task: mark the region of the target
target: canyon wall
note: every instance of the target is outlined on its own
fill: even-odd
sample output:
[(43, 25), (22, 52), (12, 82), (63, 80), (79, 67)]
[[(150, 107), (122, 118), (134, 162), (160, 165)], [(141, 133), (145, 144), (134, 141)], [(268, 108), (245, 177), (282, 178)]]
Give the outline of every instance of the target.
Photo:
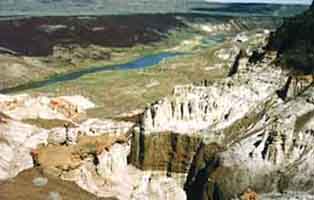
[[(265, 52), (264, 56), (256, 62), (249, 62), (250, 59), (244, 56), (238, 63), (238, 69), (230, 76), (222, 80), (202, 86), (190, 85), (177, 86), (172, 94), (146, 108), (140, 124), (134, 133), (130, 158), (130, 162), (139, 168), (146, 170), (165, 170), (170, 177), (175, 171), (184, 174), (178, 182), (183, 183), (188, 199), (194, 200), (225, 199), (239, 198), (249, 187), (260, 194), (267, 194), (296, 191), (312, 194), (311, 167), (312, 147), (311, 143), (313, 133), (312, 119), (314, 107), (312, 97), (313, 91), (310, 80), (300, 80), (296, 77), (291, 77), (289, 71), (273, 64), (276, 56), (271, 52)], [(282, 98), (282, 92), (288, 98)]]

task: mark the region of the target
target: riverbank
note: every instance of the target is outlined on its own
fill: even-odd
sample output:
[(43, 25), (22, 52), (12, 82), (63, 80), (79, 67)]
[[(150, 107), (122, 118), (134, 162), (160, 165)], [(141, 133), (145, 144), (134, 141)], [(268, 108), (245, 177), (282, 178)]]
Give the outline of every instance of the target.
[(102, 72), (123, 71), (141, 69), (145, 69), (153, 66), (158, 64), (166, 59), (180, 55), (180, 53), (163, 52), (158, 54), (152, 55), (148, 55), (127, 63), (108, 66), (92, 67), (83, 69), (68, 73), (56, 75), (49, 78), (45, 80), (39, 81), (35, 81), (22, 85), (16, 87), (8, 88), (1, 90), (0, 91), (3, 94), (20, 92), (26, 90), (35, 89), (49, 86), (55, 84), (74, 80), (78, 79), (83, 76), (86, 75)]
[[(10, 55), (19, 62), (31, 59), (33, 65), (24, 70), (23, 75), (18, 78), (8, 70), (3, 70), (1, 82), (11, 78), (13, 84), (4, 85), (2, 93), (15, 92), (27, 92), (35, 95), (40, 94), (59, 96), (71, 94), (78, 94), (91, 98), (99, 107), (90, 111), (89, 116), (115, 118), (126, 113), (145, 108), (149, 104), (157, 100), (162, 96), (170, 95), (174, 86), (180, 84), (199, 83), (205, 80), (213, 80), (226, 76), (227, 70), (239, 49), (249, 41), (254, 41), (256, 36), (263, 32), (263, 27), (275, 27), (277, 22), (266, 18), (261, 18), (256, 21), (241, 19), (231, 19), (227, 17), (220, 17), (216, 18), (196, 15), (176, 18), (186, 25), (182, 27), (175, 27), (164, 34), (160, 41), (143, 45), (139, 43), (132, 47), (122, 48), (114, 47), (110, 48), (92, 45), (85, 47), (69, 45), (57, 46), (53, 55), (45, 57), (31, 57)], [(183, 51), (186, 55), (162, 61), (159, 57), (156, 62), (151, 55), (159, 55), (163, 52), (170, 54)], [(112, 66), (122, 66), (127, 67), (139, 58), (137, 70), (127, 71), (113, 71)], [(147, 57), (149, 61), (148, 65), (140, 59)], [(147, 66), (153, 66), (148, 69), (141, 69)], [(241, 32), (241, 36), (235, 36)], [(39, 68), (43, 70), (38, 72)]]

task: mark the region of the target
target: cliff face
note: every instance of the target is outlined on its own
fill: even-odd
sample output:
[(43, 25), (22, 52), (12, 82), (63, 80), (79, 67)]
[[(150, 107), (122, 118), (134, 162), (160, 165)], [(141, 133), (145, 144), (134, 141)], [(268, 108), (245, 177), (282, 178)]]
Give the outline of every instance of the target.
[[(239, 69), (234, 75), (209, 86), (183, 85), (175, 87), (174, 91), (172, 96), (163, 98), (146, 109), (141, 120), (140, 126), (133, 136), (130, 161), (134, 165), (144, 170), (153, 170), (164, 171), (168, 176), (172, 176), (178, 173), (182, 175), (181, 178), (177, 177), (179, 184), (184, 183), (192, 167), (195, 166), (195, 176), (198, 176), (197, 167), (202, 166), (205, 161), (197, 161), (199, 152), (208, 151), (213, 153), (205, 153), (201, 159), (208, 160), (207, 155), (214, 156), (215, 149), (224, 144), (227, 140), (231, 141), (235, 139), (236, 130), (247, 127), (257, 118), (265, 103), (274, 95), (276, 95), (276, 90), (281, 87), (285, 80), (280, 68), (274, 68), (261, 64), (249, 69), (247, 68), (248, 58), (245, 57), (237, 61)], [(190, 175), (190, 180), (188, 184), (189, 186), (195, 177)], [(249, 117), (253, 117), (247, 120), (242, 118)], [(226, 135), (221, 133), (226, 131)]]
[(147, 134), (166, 131), (170, 131), (183, 134), (189, 133), (191, 134), (207, 130), (219, 130), (227, 127), (231, 125), (248, 114), (260, 104), (268, 100), (269, 97), (275, 94), (278, 89), (282, 87), (286, 79), (282, 72), (279, 68), (269, 67), (271, 59), (266, 58), (265, 61), (268, 64), (260, 64), (247, 68), (247, 58), (243, 58), (239, 63), (238, 73), (233, 76), (217, 82), (209, 86), (184, 85), (175, 87), (172, 97), (167, 97), (154, 104), (145, 111), (142, 121), (143, 134)]
[(314, 4), (312, 4), (308, 11), (305, 12), (305, 13), (292, 18), (287, 19), (279, 29), (274, 33), (273, 33), (268, 46), (269, 49), (278, 51), (278, 60), (279, 64), (290, 67), (294, 69), (299, 70), (304, 73), (314, 73), (313, 63), (314, 65), (314, 53), (313, 55), (314, 39), (313, 35), (314, 33)]
[[(130, 159), (131, 163), (142, 169), (166, 171), (170, 176), (174, 173), (184, 174), (184, 188), (187, 194), (187, 199), (195, 200), (231, 199), (239, 196), (249, 187), (260, 194), (267, 193), (265, 200), (275, 192), (283, 192), (298, 191), (303, 192), (307, 195), (313, 193), (312, 168), (313, 144), (313, 100), (312, 96), (314, 91), (309, 80), (301, 81), (287, 75), (287, 71), (273, 64), (276, 57), (267, 52), (262, 52), (266, 54), (256, 62), (250, 63), (246, 57), (240, 59), (238, 69), (232, 76), (204, 86), (189, 85), (179, 86), (175, 88), (172, 96), (163, 98), (146, 109), (142, 118), (138, 132), (134, 134)], [(289, 97), (289, 102), (282, 98), (282, 92), (285, 97)]]
[[(43, 177), (53, 177), (53, 181), (49, 178), (48, 186), (55, 182), (64, 185), (70, 185), (61, 180), (74, 182), (83, 189), (102, 199), (121, 199), (134, 200), (141, 199), (158, 200), (162, 199), (169, 200), (186, 200), (186, 195), (182, 187), (179, 187), (177, 181), (158, 172), (142, 171), (128, 164), (128, 158), (130, 151), (130, 144), (129, 137), (134, 124), (130, 122), (94, 119), (85, 119), (75, 120), (72, 114), (86, 113), (85, 109), (95, 106), (91, 101), (79, 96), (67, 96), (52, 98), (43, 96), (17, 95), (12, 96), (0, 95), (0, 147), (2, 151), (0, 155), (0, 182), (5, 184), (0, 189), (0, 199), (19, 199), (11, 191), (14, 186), (20, 188), (21, 179), (25, 179), (22, 183), (27, 185), (27, 189), (35, 193), (29, 198), (33, 199), (42, 195), (32, 183), (32, 179), (36, 181), (38, 174), (33, 172), (38, 169)], [(179, 155), (185, 156), (184, 151), (185, 145), (179, 145), (164, 143), (168, 145), (163, 154), (167, 160), (168, 153), (177, 149)], [(169, 171), (176, 171), (172, 169), (184, 169), (183, 159), (181, 158), (176, 166), (169, 167)], [(68, 191), (60, 194), (66, 199), (76, 199), (66, 197), (72, 194)], [(165, 139), (160, 141), (150, 140), (158, 145), (170, 140)], [(189, 137), (178, 141), (178, 143), (190, 143)], [(57, 121), (55, 125), (44, 127), (47, 122)], [(60, 187), (51, 187), (51, 191), (60, 192)], [(24, 173), (20, 172), (31, 168), (36, 168)], [(18, 194), (22, 194), (26, 191), (21, 189)], [(150, 152), (147, 156), (157, 155)], [(91, 199), (86, 196), (80, 199)], [(15, 178), (16, 182), (8, 179)], [(147, 163), (151, 166), (156, 163)], [(164, 158), (160, 156), (161, 163)], [(165, 171), (164, 167), (159, 171)], [(72, 190), (78, 190), (75, 186)], [(39, 129), (36, 125), (43, 127)]]
[(240, 137), (238, 142), (229, 145), (228, 149), (218, 154), (216, 159), (218, 164), (210, 164), (211, 170), (208, 176), (208, 188), (206, 191), (210, 190), (213, 185), (220, 190), (224, 198), (229, 199), (236, 194), (244, 191), (248, 188), (252, 188), (259, 193), (297, 191), (312, 193), (313, 183), (311, 179), (312, 164), (313, 148), (312, 144), (313, 138), (313, 104), (309, 98), (313, 93), (312, 89), (306, 92), (303, 96), (287, 103), (277, 101), (264, 113), (263, 117), (250, 131), (246, 131), (247, 137)]
[(2, 153), (0, 156), (0, 181), (6, 180), (6, 179), (14, 177), (23, 170), (28, 169), (33, 167), (33, 160), (30, 154), (31, 150), (41, 144), (45, 144), (48, 136), (42, 129), (6, 118), (0, 116), (0, 131), (1, 129), (0, 138), (0, 146)]
[(130, 158), (132, 163), (142, 169), (147, 170), (155, 170), (167, 172), (169, 176), (173, 173), (187, 173), (192, 160), (198, 148), (201, 143), (201, 138), (196, 135), (192, 136), (184, 135), (168, 132), (164, 132), (160, 134), (158, 133), (145, 136), (140, 133), (135, 133), (132, 143), (133, 151)]

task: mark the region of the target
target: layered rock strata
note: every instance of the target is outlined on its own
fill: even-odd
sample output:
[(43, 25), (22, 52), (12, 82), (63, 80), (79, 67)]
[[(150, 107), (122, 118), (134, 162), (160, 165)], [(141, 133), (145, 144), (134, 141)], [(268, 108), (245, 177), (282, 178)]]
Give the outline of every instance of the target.
[(269, 66), (270, 61), (264, 61), (268, 63), (261, 63), (247, 68), (247, 62), (241, 63), (238, 73), (231, 77), (218, 81), (207, 87), (190, 85), (176, 86), (171, 97), (167, 97), (150, 106), (144, 113), (142, 121), (142, 126), (143, 134), (148, 134), (156, 132), (172, 131), (178, 133), (194, 133), (205, 129), (220, 129), (228, 126), (247, 115), (255, 107), (274, 95), (278, 89), (282, 87), (286, 78), (281, 69)]
[[(198, 167), (197, 174), (193, 169), (194, 179), (188, 187), (189, 195), (189, 199), (194, 199), (196, 194), (203, 194), (197, 197), (199, 199), (215, 199), (215, 194), (224, 199), (229, 199), (240, 194), (248, 188), (252, 188), (259, 193), (278, 192), (304, 192), (307, 194), (312, 194), (313, 183), (311, 179), (313, 170), (311, 166), (313, 154), (312, 148), (313, 111), (314, 107), (311, 98), (313, 91), (312, 89), (293, 100), (288, 102), (276, 101), (263, 115), (262, 119), (255, 124), (250, 131), (238, 132), (237, 141), (232, 143), (226, 141), (223, 145), (228, 147), (216, 155), (215, 159), (204, 161), (206, 167)], [(195, 193), (191, 188), (197, 188), (200, 181), (206, 179), (202, 186), (204, 187), (201, 193)], [(196, 176), (201, 174), (205, 174), (205, 178)]]
[[(245, 57), (239, 58), (237, 71), (229, 77), (206, 86), (186, 85), (176, 87), (172, 96), (164, 98), (148, 107), (145, 111), (139, 127), (133, 138), (130, 158), (132, 163), (142, 169), (165, 170), (168, 176), (177, 172), (184, 174), (185, 182), (184, 186), (188, 199), (198, 199), (202, 200), (239, 198), (249, 187), (266, 199), (273, 193), (289, 193), (300, 192), (300, 196), (306, 196), (310, 197), (313, 192), (311, 159), (313, 155), (312, 148), (312, 122), (314, 105), (312, 98), (313, 91), (310, 80), (291, 77), (290, 72), (273, 64), (275, 57), (273, 52), (265, 52), (263, 56), (255, 62), (249, 62), (249, 58)], [(281, 98), (283, 93), (287, 98)], [(159, 152), (158, 156), (153, 153)]]

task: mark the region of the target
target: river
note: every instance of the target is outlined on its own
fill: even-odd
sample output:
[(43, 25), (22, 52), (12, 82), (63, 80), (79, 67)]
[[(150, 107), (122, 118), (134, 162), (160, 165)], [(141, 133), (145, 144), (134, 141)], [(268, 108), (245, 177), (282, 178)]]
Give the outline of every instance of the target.
[(39, 81), (36, 81), (29, 83), (6, 89), (0, 90), (0, 93), (5, 94), (10, 93), (19, 92), (24, 90), (33, 89), (44, 87), (52, 84), (56, 84), (56, 83), (69, 81), (77, 79), (84, 75), (96, 73), (101, 72), (122, 71), (140, 69), (144, 69), (158, 64), (162, 62), (163, 60), (175, 57), (183, 54), (181, 53), (161, 52), (161, 53), (150, 55), (144, 56), (135, 60), (131, 61), (127, 63), (108, 66), (93, 67), (87, 68), (82, 69), (77, 71), (63, 74), (59, 74), (51, 77), (47, 79)]

